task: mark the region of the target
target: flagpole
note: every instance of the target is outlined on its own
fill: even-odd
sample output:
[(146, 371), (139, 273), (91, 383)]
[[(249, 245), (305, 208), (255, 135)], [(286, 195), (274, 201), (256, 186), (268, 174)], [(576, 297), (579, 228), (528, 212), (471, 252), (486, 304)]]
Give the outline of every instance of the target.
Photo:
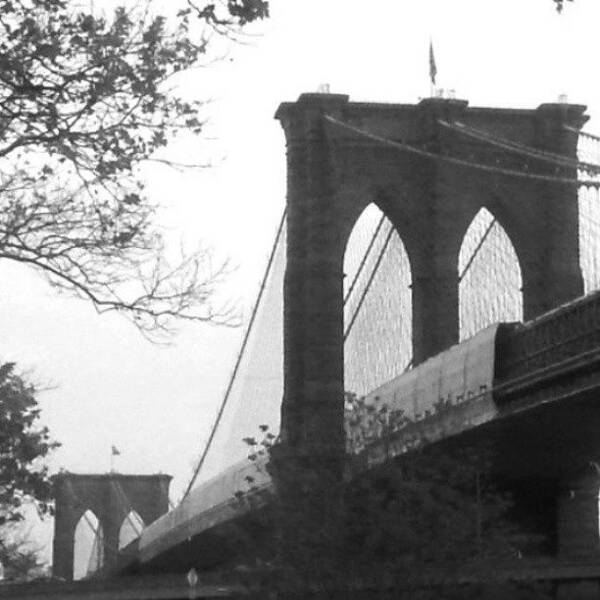
[(434, 97), (435, 94), (437, 69), (434, 52), (432, 38), (430, 35), (429, 46), (429, 67), (430, 89), (430, 96)]
[(117, 447), (113, 444), (112, 446), (111, 444), (111, 454), (110, 463), (111, 473), (117, 472), (115, 470), (115, 466), (114, 460), (115, 462), (115, 456), (119, 456), (121, 454)]

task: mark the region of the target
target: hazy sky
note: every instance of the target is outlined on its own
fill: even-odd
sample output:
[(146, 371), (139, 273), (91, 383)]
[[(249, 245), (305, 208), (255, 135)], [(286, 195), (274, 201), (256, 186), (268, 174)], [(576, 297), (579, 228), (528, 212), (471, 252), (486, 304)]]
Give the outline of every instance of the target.
[[(576, 0), (558, 17), (550, 0), (368, 0), (271, 0), (272, 19), (259, 27), (261, 33), (235, 49), (225, 59), (186, 76), (181, 85), (187, 94), (213, 101), (207, 107), (209, 143), (203, 137), (178, 140), (168, 148), (171, 157), (213, 161), (213, 168), (185, 175), (159, 166), (148, 172), (149, 193), (164, 206), (163, 221), (173, 236), (180, 232), (191, 244), (203, 239), (238, 266), (227, 292), (247, 305), (254, 296), (285, 200), (285, 152), (283, 135), (273, 115), (279, 103), (328, 82), (332, 92), (349, 94), (352, 100), (414, 102), (429, 94), (428, 49), (430, 36), (435, 46), (439, 87), (456, 89), (456, 96), (479, 106), (534, 107), (566, 93), (571, 102), (587, 104), (591, 115), (600, 113), (596, 40), (600, 14), (599, 0)], [(34, 371), (36, 379), (55, 387), (42, 395), (43, 419), (61, 445), (51, 464), (78, 472), (108, 471), (111, 443), (123, 452), (116, 465), (123, 472), (166, 472), (174, 475), (174, 497), (180, 493), (208, 433), (238, 348), (242, 331), (187, 324), (168, 349), (151, 345), (129, 324), (117, 316), (97, 316), (92, 308), (81, 301), (58, 296), (33, 272), (9, 262), (0, 264), (0, 334), (0, 357)], [(587, 129), (600, 129), (592, 120)]]

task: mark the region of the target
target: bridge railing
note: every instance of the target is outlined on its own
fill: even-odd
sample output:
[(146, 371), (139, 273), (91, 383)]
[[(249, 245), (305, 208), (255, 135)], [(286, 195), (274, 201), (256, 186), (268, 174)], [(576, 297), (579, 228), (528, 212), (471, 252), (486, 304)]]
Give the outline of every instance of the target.
[(502, 359), (498, 367), (497, 377), (501, 382), (523, 376), (585, 353), (600, 349), (600, 291), (596, 291), (568, 304), (562, 306), (536, 319), (514, 327), (503, 339), (501, 351)]

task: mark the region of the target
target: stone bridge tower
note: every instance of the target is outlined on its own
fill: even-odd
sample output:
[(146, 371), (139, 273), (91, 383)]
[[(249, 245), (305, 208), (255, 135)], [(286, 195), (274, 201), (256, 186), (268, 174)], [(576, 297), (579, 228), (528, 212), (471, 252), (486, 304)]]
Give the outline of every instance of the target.
[[(524, 318), (529, 319), (584, 293), (579, 260), (577, 173), (574, 167), (558, 167), (533, 157), (525, 158), (516, 150), (465, 137), (443, 124), (464, 124), (539, 151), (576, 158), (578, 130), (586, 121), (584, 105), (544, 104), (533, 110), (469, 107), (466, 101), (430, 98), (413, 105), (348, 102), (347, 95), (302, 94), (295, 103), (283, 103), (275, 114), (285, 130), (288, 162), (287, 223), (287, 264), (284, 288), (285, 391), (282, 412), (282, 429), (288, 444), (339, 458), (342, 444), (343, 392), (343, 261), (345, 248), (353, 227), (365, 207), (373, 201), (389, 219), (402, 238), (411, 263), (413, 303), (413, 357), (416, 365), (459, 341), (458, 274), (459, 250), (466, 231), (478, 210), (485, 206), (506, 231), (515, 249), (522, 270)], [(421, 155), (392, 144), (395, 140), (426, 151)], [(543, 174), (540, 178), (517, 176), (509, 171)], [(352, 130), (351, 126), (370, 132), (371, 138)], [(435, 155), (447, 156), (451, 160), (435, 159)]]
[[(413, 105), (350, 102), (344, 94), (302, 94), (296, 102), (281, 104), (276, 115), (283, 127), (287, 144), (287, 263), (284, 287), (284, 397), (282, 407), (282, 438), (287, 459), (294, 458), (321, 477), (326, 489), (328, 479), (341, 480), (344, 450), (343, 417), (344, 377), (343, 306), (343, 255), (352, 229), (367, 204), (375, 203), (395, 227), (405, 245), (411, 265), (413, 304), (412, 324), (414, 364), (418, 364), (459, 341), (459, 250), (466, 231), (477, 212), (484, 206), (505, 230), (516, 251), (522, 274), (524, 319), (532, 318), (584, 293), (579, 257), (577, 170), (571, 165), (557, 167), (542, 158), (558, 154), (576, 160), (578, 131), (587, 119), (584, 105), (544, 104), (532, 110), (469, 107), (466, 101), (430, 98)], [(462, 124), (483, 132), (491, 138), (511, 140), (512, 144), (503, 146), (460, 134)], [(524, 157), (525, 146), (535, 151)], [(407, 151), (407, 145), (420, 151)]]
[(143, 520), (148, 525), (169, 510), (169, 487), (171, 476), (163, 474), (147, 475), (127, 475), (115, 473), (88, 475), (75, 474), (66, 472), (58, 474), (54, 479), (55, 517), (53, 552), (53, 576), (67, 580), (73, 580), (75, 535), (75, 530), (79, 521), (87, 510), (91, 510), (96, 516), (103, 533), (103, 563), (105, 570), (109, 571), (116, 563), (119, 546), (119, 531), (130, 510), (135, 510)]

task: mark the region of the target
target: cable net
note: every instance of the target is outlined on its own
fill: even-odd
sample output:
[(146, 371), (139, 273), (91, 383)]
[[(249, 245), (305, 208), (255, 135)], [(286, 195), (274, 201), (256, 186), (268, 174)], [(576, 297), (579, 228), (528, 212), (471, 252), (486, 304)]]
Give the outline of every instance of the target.
[[(402, 241), (390, 222), (375, 205), (369, 205), (357, 222), (348, 241), (344, 262), (345, 390), (363, 396), (412, 366), (412, 300), (410, 263)], [(222, 417), (197, 483), (207, 480), (247, 457), (249, 448), (244, 438), (259, 437), (260, 425), (267, 425), (271, 433), (278, 435), (283, 387), (283, 280), (285, 268), (285, 227), (276, 244), (272, 264), (266, 276), (264, 290)], [(459, 263), (464, 275), (461, 285), (461, 332), (465, 338), (493, 321), (521, 319), (520, 274), (514, 250), (502, 228), (496, 223), (491, 223), (492, 216), (484, 210), (476, 217), (465, 237)]]
[[(373, 241), (373, 234), (382, 216), (379, 210), (372, 206), (364, 212), (349, 241), (344, 268), (347, 293), (351, 281), (356, 280), (345, 306), (346, 324), (352, 315), (355, 321), (345, 343), (345, 362), (346, 388), (358, 394), (364, 394), (403, 371), (410, 363), (412, 345), (410, 271), (407, 254), (399, 237), (386, 218)], [(260, 425), (267, 425), (273, 435), (279, 434), (280, 412), (283, 390), (283, 281), (285, 269), (286, 234), (284, 226), (279, 236), (254, 321), (231, 388), (223, 414), (195, 485), (211, 478), (247, 457), (249, 448), (244, 438), (260, 436)], [(371, 240), (372, 246), (365, 260), (365, 251)], [(360, 262), (364, 262), (362, 269), (358, 273)]]
[[(579, 135), (577, 149), (577, 157), (579, 161), (593, 164), (594, 165), (600, 165), (600, 138), (582, 131)], [(586, 172), (582, 172), (578, 175), (580, 179), (584, 179), (586, 175)]]
[(255, 318), (249, 331), (247, 342), (234, 378), (224, 411), (213, 441), (199, 475), (197, 483), (207, 480), (247, 457), (249, 448), (244, 438), (259, 436), (259, 427), (266, 424), (275, 435), (279, 432), (281, 402), (283, 393), (283, 285), (286, 251), (286, 231), (284, 225), (278, 234), (271, 263), (265, 278), (263, 292), (257, 305)]
[(344, 262), (344, 287), (345, 297), (344, 316), (346, 336), (344, 350), (345, 387), (347, 391), (362, 396), (406, 370), (412, 362), (412, 307), (411, 274), (408, 256), (401, 239), (391, 223), (375, 205), (371, 204), (365, 209), (355, 226), (348, 241)]
[(103, 529), (96, 515), (90, 510), (86, 510), (79, 520), (75, 528), (74, 535), (74, 541), (73, 555), (74, 559), (73, 568), (73, 579), (78, 580), (88, 577), (102, 569), (104, 562), (104, 553), (105, 547)]
[(470, 337), (488, 325), (501, 321), (521, 321), (523, 317), (522, 284), (521, 273), (517, 256), (508, 235), (487, 209), (482, 208), (474, 218), (465, 235), (459, 255), (459, 335), (461, 341)]
[[(588, 293), (600, 288), (600, 195), (597, 187), (580, 187), (578, 194), (579, 214), (579, 229), (580, 265), (584, 282), (584, 292)], [(578, 159), (595, 164), (600, 164), (600, 140), (596, 137), (582, 133), (578, 139)], [(581, 169), (578, 174), (581, 179), (591, 176)], [(600, 181), (600, 176), (594, 174), (593, 179)]]
[[(404, 245), (390, 222), (375, 205), (369, 205), (355, 226), (348, 242), (344, 262), (345, 389), (360, 396), (364, 395), (412, 366), (412, 302), (410, 264)], [(249, 447), (243, 438), (259, 436), (259, 427), (267, 424), (271, 433), (278, 435), (283, 387), (283, 288), (286, 236), (285, 226), (279, 234), (263, 293), (257, 308), (256, 317), (234, 378), (223, 414), (199, 477), (199, 482), (207, 480), (247, 457)], [(522, 320), (521, 274), (516, 253), (505, 231), (486, 209), (482, 209), (474, 219), (464, 238), (459, 257), (459, 319), (461, 340), (471, 336), (493, 322)], [(579, 194), (580, 258), (586, 292), (600, 288), (600, 199), (597, 186), (581, 186)], [(600, 165), (600, 138), (582, 135), (579, 139), (579, 160)], [(578, 174), (581, 180), (600, 181), (600, 175), (583, 170)]]

